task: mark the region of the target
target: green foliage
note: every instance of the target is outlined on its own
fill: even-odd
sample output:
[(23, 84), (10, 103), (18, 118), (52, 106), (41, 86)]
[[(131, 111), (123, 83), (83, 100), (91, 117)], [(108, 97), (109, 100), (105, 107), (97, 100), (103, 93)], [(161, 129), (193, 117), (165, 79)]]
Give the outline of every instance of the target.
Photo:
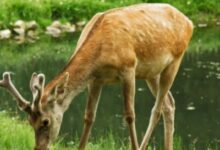
[(52, 20), (56, 20), (57, 19), (65, 21), (77, 22), (83, 20), (89, 20), (95, 13), (107, 10), (107, 9), (139, 3), (145, 2), (154, 3), (168, 3), (176, 7), (189, 16), (195, 21), (213, 20), (215, 18), (220, 15), (220, 3), (215, 0), (189, 0), (185, 1), (179, 0), (175, 1), (171, 0), (0, 0), (0, 28), (4, 28), (10, 26), (10, 24), (19, 19), (27, 20), (35, 20), (39, 23), (42, 28), (50, 24)]
[[(35, 20), (43, 27), (44, 27), (49, 24), (52, 20), (56, 20), (57, 19), (70, 21), (75, 22), (83, 20), (87, 20), (89, 19), (97, 12), (103, 11), (111, 8), (116, 7), (127, 4), (131, 4), (133, 2), (131, 1), (122, 1), (118, 3), (114, 2), (102, 2), (99, 0), (45, 0), (1, 0), (0, 3), (0, 21), (2, 22), (2, 26), (8, 26), (15, 21), (19, 19), (28, 20)], [(135, 2), (134, 0), (133, 3)]]
[(19, 19), (30, 20), (35, 20), (40, 22), (40, 23), (44, 22), (40, 19), (46, 18), (45, 19), (51, 16), (49, 11), (47, 10), (50, 8), (47, 1), (43, 0), (38, 1), (36, 0), (1, 0), (0, 3), (0, 20), (5, 24), (3, 25), (8, 26), (15, 21)]

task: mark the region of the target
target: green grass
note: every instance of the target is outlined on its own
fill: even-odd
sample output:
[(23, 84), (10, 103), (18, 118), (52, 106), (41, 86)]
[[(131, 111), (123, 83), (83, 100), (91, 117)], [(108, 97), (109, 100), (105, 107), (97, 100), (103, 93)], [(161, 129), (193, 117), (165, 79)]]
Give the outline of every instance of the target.
[[(28, 122), (14, 117), (7, 112), (1, 110), (0, 115), (0, 121), (1, 119), (0, 128), (0, 149), (3, 150), (29, 150), (33, 149), (34, 145), (34, 134), (32, 129)], [(130, 143), (126, 142), (127, 143), (121, 142), (123, 141), (118, 138), (113, 136), (113, 133), (112, 135), (111, 131), (107, 137), (102, 137), (98, 139), (93, 139), (87, 144), (86, 149), (87, 150), (127, 150), (131, 149)], [(57, 142), (50, 148), (53, 150), (77, 150), (77, 148), (79, 141), (77, 138), (73, 141), (63, 143), (65, 142), (61, 138), (57, 140)], [(181, 150), (182, 148), (182, 141), (180, 137), (176, 138), (175, 136), (174, 143), (174, 150)], [(149, 147), (148, 150), (153, 150), (154, 148)]]
[[(17, 118), (12, 117), (7, 113), (3, 111), (1, 112), (0, 113), (0, 121), (1, 119), (0, 128), (0, 149), (3, 150), (29, 150), (33, 149), (34, 145), (34, 134), (32, 129), (27, 122), (28, 121), (22, 121)], [(101, 138), (92, 142), (88, 142), (86, 150), (102, 150), (104, 149), (109, 150), (125, 150), (130, 149), (129, 146), (125, 145), (121, 142), (115, 140), (112, 134), (109, 135), (109, 136)], [(77, 150), (78, 143), (77, 139), (76, 142), (69, 142), (69, 144), (63, 144), (63, 140), (59, 140), (52, 146), (51, 150)]]
[(0, 115), (0, 121), (1, 119), (0, 128), (0, 149), (3, 150), (18, 150), (33, 149), (34, 139), (33, 131), (32, 130), (26, 122), (21, 121), (16, 118), (12, 117), (10, 118), (7, 113), (3, 112), (1, 112)]

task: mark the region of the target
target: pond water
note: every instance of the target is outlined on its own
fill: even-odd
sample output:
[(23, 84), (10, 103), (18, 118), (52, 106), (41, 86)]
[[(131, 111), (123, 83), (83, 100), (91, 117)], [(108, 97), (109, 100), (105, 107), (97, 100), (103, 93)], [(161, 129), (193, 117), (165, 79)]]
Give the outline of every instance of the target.
[[(187, 53), (185, 56), (180, 69), (171, 90), (175, 99), (176, 104), (175, 127), (175, 139), (178, 140), (179, 138), (182, 144), (182, 149), (197, 149), (199, 150), (216, 149), (220, 148), (220, 98), (219, 94), (220, 88), (220, 47), (216, 47), (217, 51), (210, 51), (208, 50), (202, 53)], [(128, 135), (127, 126), (123, 118), (123, 103), (120, 85), (111, 85), (104, 88), (102, 93), (95, 123), (92, 132), (92, 139), (107, 136), (110, 132), (121, 141), (128, 141)], [(29, 94), (28, 83), (32, 72), (38, 70), (45, 72), (47, 79), (51, 79), (54, 74), (66, 63), (62, 60), (56, 62), (52, 59), (48, 59), (41, 58), (40, 64), (38, 60), (32, 60), (32, 62), (22, 65), (22, 68), (9, 68), (15, 72), (17, 71), (15, 84), (24, 95), (24, 96), (31, 97)], [(60, 135), (64, 137), (69, 141), (74, 140), (75, 136), (79, 137), (83, 126), (83, 117), (87, 94), (86, 91), (76, 97), (68, 110), (65, 114)], [(140, 142), (147, 127), (151, 110), (154, 103), (154, 99), (149, 91), (145, 82), (140, 80), (141, 81), (137, 81), (136, 90), (136, 126)], [(160, 149), (161, 149), (163, 141), (163, 123), (161, 120), (153, 135), (151, 142), (151, 144)], [(0, 100), (0, 108), (4, 110), (6, 105), (14, 110), (17, 109), (14, 102), (9, 100), (5, 101)], [(1, 91), (0, 94), (1, 99), (12, 99), (8, 93)], [(44, 64), (55, 64), (56, 68), (44, 66)], [(1, 73), (8, 67), (4, 68), (0, 68)], [(216, 42), (220, 42), (218, 38)]]

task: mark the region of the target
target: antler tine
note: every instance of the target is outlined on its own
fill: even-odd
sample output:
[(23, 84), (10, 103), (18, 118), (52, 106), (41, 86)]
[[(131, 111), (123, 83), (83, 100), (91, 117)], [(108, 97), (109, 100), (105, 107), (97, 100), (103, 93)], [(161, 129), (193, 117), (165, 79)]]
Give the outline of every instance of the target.
[(37, 73), (34, 72), (32, 75), (30, 82), (30, 88), (32, 92), (32, 93), (36, 93), (36, 88), (35, 90), (34, 85), (36, 85), (38, 80), (37, 77)]
[(42, 96), (43, 90), (44, 90), (45, 78), (44, 74), (38, 74), (38, 75), (35, 73), (33, 73), (32, 78), (30, 84), (31, 89), (33, 94), (33, 109), (34, 111), (38, 111), (41, 112), (41, 105), (40, 100)]
[(31, 112), (30, 102), (29, 102), (23, 98), (14, 85), (11, 80), (10, 73), (11, 72), (4, 72), (3, 75), (3, 80), (0, 81), (0, 86), (8, 90), (16, 99), (19, 109), (24, 111), (30, 114)]

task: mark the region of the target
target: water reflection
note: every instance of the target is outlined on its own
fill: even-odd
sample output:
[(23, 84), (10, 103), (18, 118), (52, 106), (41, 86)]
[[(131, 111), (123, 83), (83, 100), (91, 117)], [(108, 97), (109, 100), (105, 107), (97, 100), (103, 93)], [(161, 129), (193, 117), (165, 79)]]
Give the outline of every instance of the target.
[(219, 60), (220, 53), (209, 53), (200, 55), (195, 58), (186, 57), (182, 67), (172, 90), (175, 92), (175, 88), (182, 92), (178, 94), (174, 94), (176, 101), (177, 108), (176, 119), (176, 134), (181, 136), (185, 145), (193, 144), (200, 149), (206, 149), (209, 147), (214, 147), (219, 144), (220, 134), (220, 121), (219, 117), (220, 113), (219, 88), (220, 88), (219, 79), (219, 75), (220, 71), (219, 69), (220, 65)]

